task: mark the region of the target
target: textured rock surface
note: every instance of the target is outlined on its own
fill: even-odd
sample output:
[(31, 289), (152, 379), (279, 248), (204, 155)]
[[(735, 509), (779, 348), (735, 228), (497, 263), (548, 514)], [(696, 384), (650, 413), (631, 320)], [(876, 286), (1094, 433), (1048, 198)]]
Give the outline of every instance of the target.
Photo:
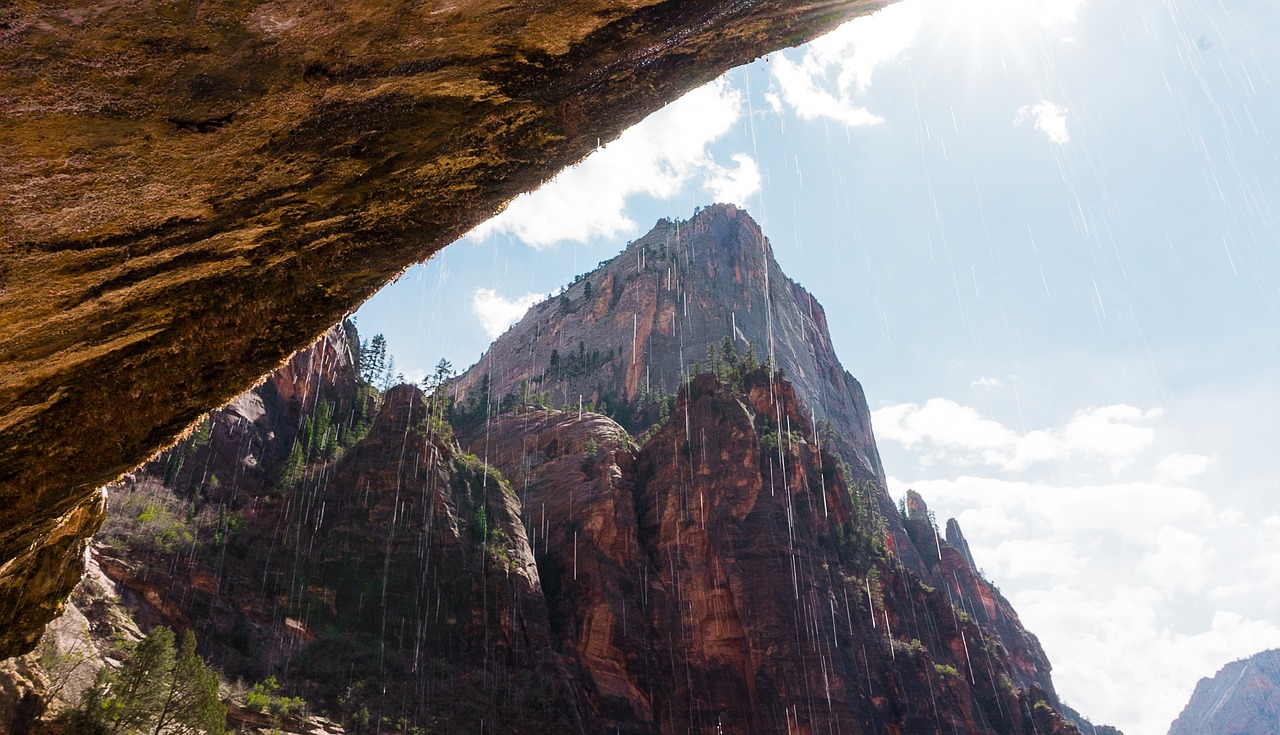
[[(336, 714), (350, 716), (362, 705), (381, 715), (449, 728), (482, 720), (506, 733), (574, 730), (573, 698), (566, 670), (552, 653), (551, 634), (534, 559), (521, 524), (519, 500), (503, 478), (466, 457), (428, 416), (430, 405), (416, 387), (404, 385), (388, 390), (370, 421), (342, 408), (356, 373), (341, 347), (350, 343), (342, 327), (334, 329), (317, 346), (298, 355), (260, 387), (212, 415), (208, 439), (188, 438), (111, 489), (125, 517), (136, 515), (140, 498), (148, 520), (123, 530), (109, 526), (99, 552), (102, 566), (126, 590), (139, 621), (195, 629), (203, 652), (229, 677), (257, 681), (275, 674), (292, 690)], [(190, 533), (171, 532), (159, 493), (208, 510), (178, 524)], [(336, 435), (357, 432), (340, 458), (326, 459), (324, 436)], [(267, 409), (248, 427), (236, 408), (265, 395)], [(226, 459), (239, 455), (242, 475), (219, 481), (211, 468), (233, 466)], [(319, 429), (316, 415), (355, 416), (354, 424)], [(295, 431), (286, 440), (274, 440), (264, 427), (291, 424)], [(303, 464), (289, 477), (291, 445), (300, 448)], [(255, 473), (245, 471), (245, 460), (256, 457)], [(181, 542), (168, 549), (165, 540), (175, 534)]]
[[(573, 283), (564, 294), (535, 305), (516, 325), (499, 337), (481, 359), (453, 383), (461, 402), (480, 394), (482, 402), (500, 405), (508, 395), (523, 401), (522, 391), (548, 393), (552, 405), (573, 408), (581, 402), (633, 416), (627, 429), (640, 430), (656, 417), (655, 403), (672, 394), (681, 381), (707, 362), (709, 347), (721, 350), (727, 338), (742, 352), (753, 349), (762, 360), (770, 356), (785, 373), (814, 421), (832, 426), (828, 436), (857, 477), (885, 481), (863, 389), (836, 357), (822, 305), (799, 284), (788, 278), (774, 259), (769, 242), (749, 214), (732, 205), (712, 205), (685, 222), (662, 221), (617, 256)], [(899, 559), (915, 572), (925, 571), (899, 523), (890, 527)], [(876, 496), (882, 516), (896, 516), (894, 504), (882, 487)], [(634, 404), (648, 407), (634, 413), (628, 409)]]
[(49, 564), (30, 555), (62, 517), (90, 513), (91, 493), (172, 441), (203, 412), (229, 400), (311, 340), (407, 265), (428, 255), (657, 107), (734, 65), (812, 37), (849, 17), (883, 5), (882, 0), (718, 2), (367, 2), (320, 5), (304, 0), (91, 2), (25, 0), (0, 7), (0, 268), (0, 565), (0, 608), (23, 608), (0, 632), (0, 657), (28, 648), (48, 616), (23, 603), (17, 581), (41, 577)]
[(817, 419), (830, 421), (852, 467), (883, 482), (883, 474), (870, 423), (870, 414), (861, 385), (843, 368), (834, 351), (822, 306), (801, 286), (787, 277), (774, 258), (770, 244), (749, 214), (733, 205), (712, 205), (685, 222), (660, 220), (651, 232), (628, 245), (622, 253), (580, 278), (562, 295), (537, 304), (454, 383), (460, 400), (485, 386), (494, 403), (510, 392), (518, 395), (525, 380), (536, 391), (547, 391), (555, 406), (577, 407), (580, 397), (587, 403), (634, 402), (670, 395), (693, 372), (695, 363), (706, 365), (709, 347), (719, 349), (726, 338), (734, 342), (741, 353), (752, 348), (762, 359), (771, 356)]
[(23, 537), (27, 545), (0, 564), (0, 639), (6, 643), (0, 650), (0, 656), (30, 650), (42, 634), (44, 626), (60, 612), (65, 600), (84, 572), (84, 559), (89, 537), (99, 529), (105, 516), (105, 497), (95, 491), (86, 501), (73, 505), (59, 516), (25, 521), (31, 532)]
[[(158, 549), (148, 527), (131, 531), (138, 546), (104, 550), (103, 566), (122, 586), (143, 623), (191, 626), (223, 671), (255, 680), (273, 673), (319, 706), (351, 716), (352, 702), (367, 704), (376, 716), (407, 717), (447, 732), (464, 731), (483, 720), (505, 732), (748, 733), (779, 731), (1037, 733), (1072, 733), (1054, 712), (1051, 693), (1015, 687), (1017, 661), (975, 620), (956, 615), (945, 591), (928, 587), (875, 546), (877, 506), (868, 488), (848, 485), (836, 457), (806, 439), (814, 431), (792, 385), (758, 370), (729, 384), (703, 374), (679, 397), (671, 419), (640, 448), (619, 424), (599, 414), (540, 409), (500, 415), (469, 439), (470, 450), (501, 470), (501, 475), (460, 454), (427, 416), (431, 403), (411, 385), (391, 389), (365, 433), (338, 460), (308, 460), (304, 477), (291, 487), (246, 482), (236, 492), (210, 478), (179, 491), (204, 506), (228, 502), (245, 526), (237, 536), (197, 548)], [(181, 444), (134, 475), (114, 495), (155, 499), (165, 490), (154, 486), (179, 453), (216, 465), (224, 443), (252, 455), (252, 445), (233, 433), (210, 431), (207, 448)], [(302, 355), (257, 391), (280, 391), (270, 383), (302, 374), (300, 364), (323, 365), (316, 355)], [(320, 395), (340, 372), (321, 372)]]
[(907, 514), (904, 525), (922, 560), (925, 571), (921, 578), (929, 584), (944, 590), (950, 603), (977, 623), (987, 635), (998, 641), (1008, 653), (1011, 666), (1009, 672), (1015, 684), (1022, 688), (1035, 687), (1057, 699), (1050, 675), (1052, 667), (1036, 636), (1025, 629), (1013, 607), (994, 585), (980, 573), (957, 521), (952, 519), (947, 520), (945, 536), (941, 536), (924, 499), (913, 490), (908, 490), (906, 498)]
[[(191, 435), (111, 489), (113, 514), (102, 535), (99, 559), (144, 627), (162, 623), (196, 630), (204, 653), (228, 675), (254, 681), (270, 675), (346, 724), (400, 720), (439, 732), (618, 733), (878, 733), (963, 732), (981, 735), (1063, 735), (1074, 732), (1057, 713), (1047, 663), (1034, 657), (1016, 616), (978, 574), (957, 526), (942, 545), (922, 498), (911, 494), (905, 527), (873, 473), (838, 456), (855, 444), (818, 429), (803, 398), (815, 391), (745, 359), (679, 381), (676, 395), (642, 406), (647, 390), (616, 397), (615, 416), (645, 429), (638, 441), (617, 420), (594, 412), (483, 402), (447, 383), (431, 397), (405, 384), (378, 395), (356, 377), (353, 329), (344, 325), (198, 427)], [(746, 321), (748, 341), (773, 322), (784, 324), (818, 305), (797, 299), (773, 304), (771, 319)], [(803, 321), (776, 350), (811, 355), (826, 333)], [(572, 302), (542, 326), (552, 334), (585, 334)], [(701, 247), (740, 245), (736, 227), (713, 229)], [(741, 223), (744, 213), (713, 207), (705, 221)], [(704, 282), (688, 288), (714, 304), (718, 290)], [(698, 268), (687, 279), (723, 285), (714, 272)], [(632, 294), (640, 311), (660, 293), (642, 290)], [(831, 424), (858, 426), (858, 418), (831, 414)], [(899, 560), (912, 552), (924, 578)], [(868, 428), (863, 456), (875, 456)]]
[[(849, 489), (833, 455), (802, 439), (813, 431), (792, 386), (759, 370), (733, 386), (703, 374), (679, 397), (673, 419), (636, 450), (617, 424), (597, 414), (540, 410), (501, 417), (470, 445), (495, 463), (522, 493), (555, 638), (575, 669), (583, 694), (584, 719), (595, 732), (658, 733), (861, 732), (1074, 733), (1052, 710), (1053, 696), (1034, 687), (1018, 693), (1010, 682), (1013, 665), (1005, 650), (971, 621), (955, 615), (944, 591), (923, 586), (911, 572), (878, 554), (866, 535), (875, 500)], [(795, 432), (778, 455), (769, 445), (780, 420)]]
[(1169, 735), (1271, 735), (1280, 731), (1280, 648), (1257, 653), (1249, 658), (1227, 664), (1211, 678), (1201, 679), (1186, 707), (1170, 727)]

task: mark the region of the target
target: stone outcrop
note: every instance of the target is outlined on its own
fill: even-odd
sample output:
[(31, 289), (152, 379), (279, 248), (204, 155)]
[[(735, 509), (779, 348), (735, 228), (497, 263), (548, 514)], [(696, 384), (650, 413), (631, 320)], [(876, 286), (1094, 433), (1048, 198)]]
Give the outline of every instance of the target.
[[(962, 615), (944, 589), (926, 586), (875, 541), (883, 529), (869, 484), (849, 484), (839, 458), (810, 440), (815, 431), (793, 385), (759, 367), (726, 381), (704, 373), (679, 390), (671, 417), (640, 446), (617, 421), (591, 412), (532, 409), (500, 415), (465, 437), (470, 456), (449, 440), (442, 407), (410, 385), (390, 389), (366, 428), (357, 419), (353, 443), (335, 460), (309, 454), (302, 477), (290, 485), (268, 468), (263, 484), (244, 483), (234, 495), (224, 483), (179, 481), (181, 496), (229, 508), (240, 529), (212, 542), (165, 552), (151, 527), (127, 529), (129, 541), (113, 528), (104, 536), (103, 567), (125, 590), (140, 620), (194, 628), (206, 654), (228, 674), (256, 681), (274, 673), (294, 692), (348, 721), (357, 709), (461, 732), (483, 720), (504, 732), (745, 733), (776, 731), (1047, 733), (1074, 733), (1056, 714), (1052, 691), (1018, 685), (1017, 660), (975, 617)], [(118, 498), (159, 498), (157, 482), (175, 462), (162, 456), (112, 492)], [(209, 447), (178, 446), (166, 453), (221, 458), (220, 442), (252, 456), (254, 446), (231, 432), (209, 433)], [(315, 447), (311, 419), (294, 441)], [(297, 364), (256, 390), (271, 392), (271, 383), (299, 373)], [(218, 524), (194, 535), (218, 538)], [(313, 354), (295, 362), (322, 364)]]
[[(140, 621), (194, 629), (207, 656), (228, 676), (259, 682), (271, 674), (335, 714), (352, 718), (361, 707), (384, 716), (448, 728), (482, 720), (506, 733), (578, 730), (567, 672), (555, 656), (536, 566), (520, 518), (520, 501), (502, 476), (463, 455), (421, 390), (405, 384), (388, 390), (369, 417), (348, 402), (345, 388), (358, 380), (343, 348), (355, 338), (340, 326), (254, 391), (212, 415), (207, 439), (187, 439), (111, 489), (121, 518), (109, 525), (98, 553), (103, 569), (125, 589)], [(208, 510), (172, 523), (157, 496), (165, 492)], [(231, 466), (226, 458), (238, 455), (241, 475), (219, 480), (210, 468)], [(247, 426), (237, 407), (260, 404), (267, 409)], [(264, 427), (291, 425), (294, 434), (277, 441)], [(164, 538), (183, 538), (182, 552), (165, 548)], [(542, 713), (525, 723), (526, 709)]]
[(1050, 674), (1052, 667), (1036, 636), (1025, 629), (1012, 605), (979, 570), (957, 521), (951, 518), (947, 520), (945, 537), (941, 536), (924, 499), (912, 489), (905, 494), (907, 514), (903, 521), (907, 532), (919, 554), (924, 568), (923, 581), (944, 591), (950, 604), (963, 614), (974, 621), (1007, 652), (1010, 664), (1010, 674), (1015, 684), (1022, 688), (1037, 688), (1057, 700)]
[[(226, 402), (309, 342), (409, 264), (421, 260), (656, 108), (733, 66), (807, 39), (885, 3), (881, 0), (674, 1), (505, 3), (477, 0), (457, 3), (351, 2), (324, 6), (303, 0), (102, 3), (84, 0), (33, 0), (0, 7), (0, 305), (0, 615), (0, 657), (27, 649), (56, 605), (34, 608), (23, 595), (73, 567), (79, 541), (53, 545), (50, 534), (90, 532), (94, 491), (170, 443), (204, 412)], [(47, 589), (55, 601), (70, 589), (60, 583)]]
[[(478, 362), (451, 383), (457, 399), (497, 407), (506, 401), (527, 402), (532, 394), (545, 393), (552, 405), (573, 409), (581, 404), (620, 415), (629, 430), (640, 431), (657, 417), (658, 406), (690, 375), (707, 366), (709, 350), (723, 352), (726, 339), (740, 353), (752, 352), (762, 361), (769, 359), (783, 370), (809, 412), (810, 423), (817, 423), (856, 478), (872, 480), (878, 487), (876, 499), (883, 517), (896, 517), (895, 505), (883, 488), (884, 476), (862, 386), (842, 365), (833, 348), (824, 308), (806, 289), (786, 276), (774, 258), (771, 245), (749, 214), (733, 205), (717, 204), (705, 208), (686, 221), (660, 220), (650, 232), (630, 244), (618, 255), (575, 280), (563, 293), (538, 304), (494, 342)], [(889, 528), (899, 560), (920, 574), (924, 570), (900, 523)]]
[(42, 634), (45, 625), (61, 611), (64, 602), (84, 572), (84, 560), (90, 538), (100, 527), (105, 516), (106, 505), (104, 495), (95, 492), (87, 499), (68, 508), (61, 514), (27, 523), (31, 532), (23, 536), (24, 546), (16, 549), (11, 557), (0, 563), (0, 638), (6, 645), (0, 649), (0, 656), (30, 650)]
[[(649, 233), (629, 244), (620, 254), (575, 280), (562, 294), (533, 306), (517, 324), (496, 340), (476, 364), (453, 382), (459, 401), (481, 390), (495, 404), (509, 393), (519, 397), (524, 383), (534, 392), (546, 392), (555, 406), (577, 407), (580, 401), (613, 411), (625, 404), (646, 404), (672, 395), (680, 384), (708, 362), (708, 350), (720, 350), (727, 339), (739, 352), (754, 351), (761, 361), (770, 358), (782, 369), (815, 420), (832, 423), (832, 433), (850, 464), (861, 475), (884, 481), (863, 388), (842, 366), (833, 348), (824, 309), (806, 289), (786, 276), (774, 258), (771, 245), (750, 215), (732, 204), (707, 206), (687, 221), (660, 220)], [(640, 429), (654, 417), (642, 412), (628, 429)]]
[[(835, 426), (859, 426), (860, 419), (828, 412), (821, 431), (807, 402), (845, 372), (828, 349), (824, 325), (782, 311), (821, 309), (799, 298), (765, 303), (772, 316), (748, 319), (741, 340), (754, 342), (775, 323), (775, 354), (791, 354), (795, 372), (785, 374), (746, 351), (671, 377), (665, 391), (626, 387), (625, 372), (585, 358), (600, 349), (584, 337), (618, 342), (607, 321), (594, 333), (579, 323), (598, 311), (554, 304), (559, 316), (535, 326), (530, 344), (542, 350), (542, 333), (584, 335), (575, 372), (515, 375), (524, 396), (486, 400), (509, 377), (464, 377), (427, 394), (407, 384), (379, 393), (358, 378), (354, 328), (341, 324), (257, 388), (210, 415), (189, 437), (110, 488), (113, 513), (99, 539), (97, 558), (143, 627), (165, 624), (196, 631), (204, 654), (226, 675), (259, 682), (269, 675), (352, 729), (382, 721), (459, 732), (672, 734), (967, 732), (979, 735), (1069, 735), (1042, 653), (1004, 600), (981, 576), (956, 524), (942, 541), (922, 497), (909, 493), (904, 520), (867, 464), (875, 454), (869, 428), (842, 441)], [(745, 213), (715, 206), (702, 214), (700, 248), (724, 248), (718, 267), (755, 279), (739, 263)], [(583, 380), (591, 368), (601, 377), (593, 401), (613, 414), (549, 407), (551, 388)], [(701, 267), (685, 275), (687, 292), (705, 298), (710, 315), (726, 280)], [(623, 280), (617, 299), (649, 314), (660, 293)], [(646, 359), (651, 376), (668, 365), (654, 348)], [(817, 353), (830, 355), (831, 371), (810, 372)], [(843, 410), (866, 411), (851, 393)], [(794, 297), (799, 287), (770, 276)], [(803, 369), (815, 382), (790, 382)]]
[(969, 619), (956, 617), (943, 591), (922, 586), (913, 574), (878, 551), (867, 534), (876, 513), (874, 498), (848, 486), (835, 457), (806, 439), (814, 430), (793, 386), (760, 369), (731, 384), (700, 375), (678, 396), (673, 418), (637, 450), (615, 422), (590, 413), (539, 410), (501, 417), (472, 442), (521, 492), (555, 635), (583, 690), (583, 719), (592, 732), (656, 733), (861, 732), (1075, 733), (1054, 713), (1052, 695), (1034, 687), (1020, 691), (1011, 684), (1008, 654)]
[(1211, 678), (1204, 678), (1199, 681), (1188, 703), (1179, 716), (1171, 725), (1168, 735), (1262, 735), (1280, 732), (1280, 649), (1272, 649), (1226, 665)]

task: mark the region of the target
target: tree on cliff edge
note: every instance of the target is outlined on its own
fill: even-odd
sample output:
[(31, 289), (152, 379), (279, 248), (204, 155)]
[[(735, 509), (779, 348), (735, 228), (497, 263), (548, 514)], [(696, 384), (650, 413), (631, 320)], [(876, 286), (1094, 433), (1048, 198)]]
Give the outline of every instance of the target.
[(196, 651), (196, 639), (189, 630), (184, 634), (180, 645), (175, 651), (175, 635), (171, 629), (161, 626), (127, 652), (119, 668), (105, 667), (100, 670), (97, 681), (85, 694), (80, 705), (72, 714), (71, 719), (76, 731), (98, 735), (220, 735), (225, 733), (226, 710), (218, 698), (218, 678), (216, 673), (207, 669)]

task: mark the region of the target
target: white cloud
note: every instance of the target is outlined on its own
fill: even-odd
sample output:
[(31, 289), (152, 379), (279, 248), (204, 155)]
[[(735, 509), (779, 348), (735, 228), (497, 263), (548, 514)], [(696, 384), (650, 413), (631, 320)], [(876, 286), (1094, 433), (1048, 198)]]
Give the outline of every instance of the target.
[(480, 288), (475, 291), (472, 302), (472, 311), (478, 317), (485, 332), (491, 338), (497, 338), (524, 315), (528, 308), (545, 298), (542, 294), (528, 293), (513, 299), (506, 298), (493, 289)]
[(730, 169), (713, 164), (710, 168), (711, 174), (703, 185), (714, 201), (744, 205), (748, 198), (760, 190), (761, 182), (761, 175), (755, 160), (745, 154), (739, 153), (732, 156), (732, 160), (737, 164), (736, 168)]
[(875, 70), (910, 49), (931, 5), (924, 2), (902, 2), (883, 9), (871, 15), (844, 24), (832, 32), (810, 43), (798, 61), (793, 61), (782, 52), (771, 57), (773, 76), (781, 99), (803, 119), (827, 117), (852, 126), (874, 125), (884, 121), (856, 101), (856, 96), (868, 92)]
[[(872, 415), (889, 466), (896, 451), (915, 478), (889, 477), (890, 491), (899, 496), (909, 487), (921, 493), (939, 518), (957, 517), (978, 564), (1003, 588), (1027, 628), (1039, 637), (1054, 668), (1054, 682), (1062, 698), (1098, 722), (1116, 725), (1130, 735), (1162, 735), (1186, 703), (1197, 681), (1230, 661), (1280, 644), (1280, 552), (1273, 551), (1275, 530), (1280, 527), (1280, 504), (1224, 495), (1212, 455), (1175, 450), (1173, 443), (1187, 440), (1177, 418), (1161, 410), (1118, 404), (1077, 410), (1059, 424), (1018, 431), (954, 401), (935, 399), (923, 403), (888, 405)], [(1194, 446), (1210, 446), (1197, 436)]]
[[(805, 46), (798, 59), (781, 52), (771, 56), (773, 88), (765, 97), (774, 111), (781, 114), (785, 103), (802, 119), (828, 118), (854, 127), (882, 124), (884, 118), (867, 107), (867, 96), (876, 72), (903, 59), (917, 42), (927, 19), (931, 28), (942, 29), (943, 36), (929, 39), (932, 45), (954, 43), (958, 39), (999, 39), (1011, 48), (1013, 39), (1027, 39), (1026, 29), (1037, 26), (1052, 29), (1075, 22), (1083, 0), (975, 0), (966, 4), (947, 0), (905, 0), (849, 22)], [(1057, 143), (1068, 142), (1064, 109), (1045, 103), (1025, 109), (1038, 117), (1036, 126)]]
[(1045, 133), (1050, 142), (1058, 144), (1066, 144), (1071, 140), (1067, 128), (1066, 114), (1068, 110), (1049, 101), (1043, 100), (1035, 105), (1024, 106), (1018, 110), (1013, 121), (1013, 126), (1018, 127), (1030, 118), (1034, 118), (1034, 128)]
[(1176, 527), (1167, 525), (1160, 528), (1156, 535), (1155, 546), (1142, 557), (1137, 568), (1140, 573), (1146, 575), (1151, 586), (1168, 591), (1183, 589), (1197, 592), (1203, 589), (1206, 579), (1206, 558), (1205, 539), (1198, 535)]
[(986, 389), (991, 389), (1004, 386), (1002, 380), (996, 377), (981, 377), (971, 382), (971, 387)]
[(1077, 412), (1064, 427), (1040, 429), (1019, 433), (1000, 423), (983, 417), (974, 409), (946, 399), (934, 398), (921, 405), (912, 403), (891, 405), (873, 412), (873, 424), (879, 439), (897, 442), (909, 449), (923, 447), (926, 452), (921, 458), (930, 464), (945, 463), (955, 466), (971, 466), (976, 462), (1007, 470), (1021, 470), (1038, 463), (1088, 457), (1105, 460), (1112, 471), (1119, 471), (1151, 446), (1155, 430), (1140, 424), (1158, 417), (1158, 411), (1143, 411), (1132, 406), (1118, 405), (1085, 409)]
[(1183, 483), (1204, 473), (1216, 460), (1212, 457), (1196, 454), (1173, 453), (1161, 459), (1157, 465), (1157, 470), (1161, 478), (1174, 483)]
[(920, 492), (940, 518), (957, 517), (979, 565), (1004, 589), (1027, 628), (1039, 637), (1054, 667), (1053, 678), (1062, 698), (1098, 722), (1116, 725), (1131, 735), (1161, 735), (1188, 699), (1199, 677), (1210, 675), (1227, 662), (1280, 644), (1273, 600), (1280, 599), (1280, 554), (1262, 558), (1245, 550), (1267, 548), (1275, 530), (1264, 517), (1246, 517), (1205, 491), (1153, 479), (1099, 484), (1013, 480), (967, 475), (952, 478), (907, 482), (890, 477), (890, 488), (899, 496), (908, 486)]
[(480, 240), (497, 233), (510, 233), (535, 249), (566, 241), (586, 242), (594, 238), (608, 238), (635, 231), (638, 225), (626, 213), (627, 199), (640, 193), (663, 199), (677, 195), (686, 185), (699, 183), (710, 192), (741, 203), (759, 188), (760, 175), (754, 160), (742, 153), (734, 155), (735, 169), (719, 165), (707, 149), (709, 145), (729, 131), (742, 115), (743, 95), (723, 78), (689, 93), (633, 127), (576, 166), (565, 170), (538, 190), (516, 198), (503, 212), (474, 229), (469, 235)]

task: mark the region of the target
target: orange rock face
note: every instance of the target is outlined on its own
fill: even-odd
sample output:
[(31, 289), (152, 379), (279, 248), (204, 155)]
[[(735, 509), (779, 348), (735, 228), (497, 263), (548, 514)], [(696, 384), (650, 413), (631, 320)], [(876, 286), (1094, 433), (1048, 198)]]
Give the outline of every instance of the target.
[[(118, 563), (106, 565), (135, 591), (141, 614), (191, 626), (224, 672), (256, 681), (271, 675), (354, 727), (370, 716), (453, 732), (682, 734), (845, 733), (1064, 735), (1074, 731), (1061, 719), (1043, 651), (995, 588), (981, 576), (957, 525), (941, 537), (922, 498), (911, 493), (902, 518), (878, 480), (865, 403), (831, 352), (819, 306), (776, 269), (744, 212), (713, 206), (690, 223), (665, 225), (569, 290), (565, 300), (536, 307), (469, 372), (431, 397), (406, 384), (377, 395), (355, 377), (351, 334), (335, 333), (131, 478), (116, 494), (137, 528), (108, 528)], [(723, 345), (721, 327), (757, 337), (771, 322), (774, 354), (791, 361), (786, 375), (741, 353), (706, 360), (711, 372), (692, 370), (692, 355), (661, 350), (683, 340)], [(190, 538), (171, 545), (165, 512), (186, 517)], [(828, 391), (845, 391), (818, 411), (808, 402)], [(767, 279), (773, 302), (758, 302), (756, 286)], [(704, 254), (684, 261), (682, 247)]]
[[(874, 512), (874, 498), (851, 491), (833, 456), (806, 439), (814, 431), (791, 385), (760, 371), (738, 387), (701, 375), (681, 395), (669, 423), (636, 449), (616, 423), (597, 415), (542, 410), (500, 417), (469, 445), (510, 478), (521, 497), (558, 649), (570, 663), (583, 695), (584, 719), (593, 731), (642, 733), (901, 732), (949, 731), (998, 733), (1030, 731), (1035, 695), (1052, 705), (1051, 695), (1016, 692), (1008, 653), (972, 621), (958, 618), (942, 590), (923, 587), (915, 576), (854, 537), (861, 516)], [(1044, 732), (1069, 732), (1056, 719)]]
[(933, 522), (927, 505), (919, 493), (909, 490), (906, 497), (907, 515), (904, 521), (908, 534), (919, 551), (924, 570), (920, 576), (928, 583), (945, 591), (951, 604), (977, 622), (991, 638), (1005, 649), (1012, 667), (1009, 673), (1014, 683), (1023, 688), (1035, 687), (1057, 701), (1050, 674), (1052, 667), (1036, 636), (1024, 628), (1016, 612), (995, 586), (980, 573), (958, 523), (953, 519), (947, 520), (945, 536), (941, 536)]
[[(74, 509), (93, 515), (93, 493), (174, 441), (193, 421), (251, 386), (408, 266), (422, 260), (670, 100), (740, 64), (829, 30), (850, 17), (882, 7), (885, 0), (764, 0), (757, 2), (519, 2), (468, 0), (450, 3), (282, 0), (131, 1), (33, 0), (0, 6), (0, 390), (0, 606), (17, 606), (0, 627), (0, 655), (13, 655), (34, 640), (54, 605), (32, 605), (22, 592), (49, 584), (80, 562), (47, 538)], [(71, 589), (65, 582), (49, 586), (54, 599)]]

